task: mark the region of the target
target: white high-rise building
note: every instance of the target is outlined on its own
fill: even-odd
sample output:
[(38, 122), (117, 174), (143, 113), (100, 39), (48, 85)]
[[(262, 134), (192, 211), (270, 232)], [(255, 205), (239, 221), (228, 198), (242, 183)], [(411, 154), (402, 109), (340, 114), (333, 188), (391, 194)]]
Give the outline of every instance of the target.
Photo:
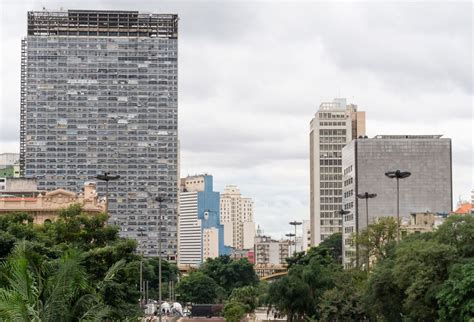
[(307, 249), (311, 247), (311, 229), (310, 220), (303, 220), (302, 223), (302, 251), (306, 251)]
[(333, 102), (321, 103), (320, 107), (310, 124), (310, 197), (311, 245), (316, 246), (323, 240), (332, 234), (342, 231), (342, 218), (336, 212), (342, 208), (342, 148), (354, 139), (365, 134), (365, 112), (358, 112), (356, 105), (346, 103), (346, 98), (333, 99)]
[(213, 177), (210, 175), (198, 175), (196, 176), (191, 176), (181, 179), (179, 199), (179, 208), (180, 212), (178, 230), (178, 264), (197, 267), (208, 258), (214, 258), (228, 253), (224, 245), (224, 228), (220, 221), (219, 192), (213, 191)]
[(250, 249), (254, 247), (255, 226), (253, 219), (253, 202), (251, 198), (242, 197), (239, 188), (234, 185), (228, 185), (221, 194), (220, 203), (220, 220), (224, 227), (224, 244), (238, 250), (245, 249)]

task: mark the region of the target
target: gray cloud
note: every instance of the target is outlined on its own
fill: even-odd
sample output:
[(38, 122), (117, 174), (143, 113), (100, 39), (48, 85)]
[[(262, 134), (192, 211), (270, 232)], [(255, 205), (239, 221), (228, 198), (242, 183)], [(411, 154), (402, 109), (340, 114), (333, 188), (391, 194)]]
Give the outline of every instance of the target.
[[(280, 237), (288, 231), (288, 220), (309, 218), (309, 123), (321, 102), (344, 96), (367, 112), (367, 129), (369, 135), (397, 133), (423, 133), (442, 134), (453, 139), (454, 195), (466, 198), (473, 185), (473, 169), (472, 58), (472, 3), (369, 3), (275, 2), (170, 1), (123, 0), (115, 1), (72, 0), (67, 2), (68, 8), (101, 9), (127, 9), (178, 13), (180, 17), (179, 66), (179, 117), (182, 175), (204, 172), (213, 173), (216, 189), (222, 189), (227, 184), (238, 184), (243, 194), (254, 198), (256, 203), (255, 220), (268, 232)], [(19, 61), (20, 39), (26, 32), (26, 10), (42, 8), (55, 9), (67, 5), (62, 1), (11, 1), (1, 1), (1, 28), (2, 42), (1, 61), (0, 153), (18, 148), (19, 112)]]

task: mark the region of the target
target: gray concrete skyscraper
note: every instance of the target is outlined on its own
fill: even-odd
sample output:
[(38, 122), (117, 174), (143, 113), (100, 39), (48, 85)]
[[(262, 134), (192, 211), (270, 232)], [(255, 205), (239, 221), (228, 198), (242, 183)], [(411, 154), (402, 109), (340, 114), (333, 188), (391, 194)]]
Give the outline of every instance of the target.
[[(121, 235), (139, 240), (139, 246), (146, 256), (158, 256), (158, 205), (154, 198), (160, 193), (166, 198), (162, 205), (162, 255), (174, 260), (177, 248), (178, 137), (177, 129), (177, 68), (178, 16), (173, 14), (141, 13), (137, 11), (110, 11), (90, 10), (44, 11), (28, 12), (27, 36), (22, 40), (21, 73), (21, 118), (20, 163), (22, 175), (37, 178), (40, 189), (65, 188), (78, 191), (85, 182), (106, 171), (121, 176), (120, 180), (109, 183), (109, 208), (112, 222), (120, 225)], [(98, 192), (101, 197), (105, 195), (105, 183), (99, 182)]]
[[(443, 138), (439, 135), (380, 135), (370, 139), (366, 138), (355, 140), (342, 149), (343, 185), (343, 209), (349, 212), (343, 219), (343, 262), (346, 267), (350, 267), (354, 265), (356, 254), (356, 248), (352, 240), (354, 234), (365, 230), (368, 224), (372, 224), (380, 217), (397, 217), (397, 189), (396, 180), (386, 177), (385, 172), (398, 170), (411, 172), (411, 176), (399, 181), (400, 217), (402, 223), (408, 220), (411, 213), (431, 212), (436, 213), (449, 213), (452, 209), (452, 158), (451, 139)], [(376, 198), (370, 199), (368, 203), (369, 212), (366, 212), (366, 202), (356, 197), (366, 192), (377, 194)]]
[(333, 233), (342, 232), (342, 218), (336, 212), (342, 208), (342, 148), (353, 139), (365, 135), (365, 112), (357, 111), (357, 106), (352, 104), (346, 104), (346, 99), (341, 98), (328, 102), (323, 102), (310, 123), (310, 201), (311, 245), (315, 246)]

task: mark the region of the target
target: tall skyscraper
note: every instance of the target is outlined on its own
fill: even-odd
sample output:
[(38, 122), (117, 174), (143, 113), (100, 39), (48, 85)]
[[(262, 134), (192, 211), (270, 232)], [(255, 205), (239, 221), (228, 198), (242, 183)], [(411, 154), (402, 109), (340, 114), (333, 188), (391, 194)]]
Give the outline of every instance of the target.
[[(437, 135), (381, 135), (370, 139), (366, 138), (354, 140), (342, 150), (343, 183), (343, 208), (351, 213), (344, 216), (343, 229), (343, 262), (346, 267), (353, 266), (356, 253), (355, 247), (352, 243), (352, 235), (366, 229), (367, 224), (374, 223), (377, 218), (389, 216), (397, 217), (397, 185), (395, 181), (385, 176), (385, 172), (398, 170), (412, 172), (410, 177), (400, 180), (400, 217), (402, 222), (409, 221), (410, 213), (439, 212), (448, 214), (452, 208), (452, 163), (451, 140)], [(375, 193), (376, 197), (368, 200), (368, 220), (366, 210), (366, 201), (357, 198), (357, 194), (362, 194), (366, 192)]]
[(181, 179), (179, 199), (179, 218), (178, 241), (179, 245), (178, 260), (179, 264), (197, 267), (208, 258), (214, 258), (228, 253), (228, 249), (224, 245), (224, 227), (220, 222), (220, 193), (213, 191), (213, 177), (210, 175), (199, 175), (197, 176), (191, 176)]
[(251, 198), (242, 197), (239, 188), (234, 185), (228, 185), (221, 194), (221, 202), (220, 206), (221, 212), (221, 222), (224, 226), (225, 245), (232, 247), (237, 250), (248, 249), (252, 249), (254, 245), (255, 229), (255, 224), (253, 220), (253, 202)]
[(327, 103), (322, 103), (310, 124), (310, 197), (311, 245), (316, 246), (323, 240), (333, 234), (342, 230), (342, 219), (336, 212), (342, 208), (342, 148), (353, 139), (365, 135), (365, 112), (359, 112), (354, 104), (346, 105), (346, 99), (340, 98)]
[[(64, 188), (79, 191), (86, 181), (94, 180), (97, 175), (106, 172), (121, 176), (120, 180), (109, 182), (109, 212), (112, 222), (121, 226), (121, 235), (139, 240), (139, 247), (146, 256), (158, 256), (158, 214), (162, 219), (161, 240), (163, 256), (173, 260), (177, 251), (178, 138), (177, 133), (177, 68), (178, 16), (173, 14), (148, 14), (132, 11), (70, 10), (66, 11), (28, 11), (27, 36), (22, 40), (21, 73), (21, 119), (20, 164), (22, 174), (27, 177), (37, 177), (39, 189)], [(158, 194), (165, 196), (160, 212), (155, 198)], [(105, 196), (105, 182), (99, 182), (98, 194)]]

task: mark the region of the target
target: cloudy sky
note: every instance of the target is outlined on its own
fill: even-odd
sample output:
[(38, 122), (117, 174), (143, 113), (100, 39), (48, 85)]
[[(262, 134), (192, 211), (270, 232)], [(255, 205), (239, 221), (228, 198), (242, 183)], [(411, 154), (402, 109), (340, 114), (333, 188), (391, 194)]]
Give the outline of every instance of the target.
[(180, 17), (179, 34), (179, 123), (181, 146), (181, 175), (209, 172), (214, 176), (216, 190), (222, 190), (226, 184), (237, 184), (244, 195), (255, 199), (255, 220), (267, 232), (279, 237), (291, 230), (287, 222), (294, 219), (309, 219), (309, 150), (308, 135), (309, 123), (321, 102), (344, 96), (367, 114), (367, 135), (388, 134), (440, 134), (453, 139), (454, 204), (459, 198), (468, 199), (473, 185), (473, 138), (474, 134), (472, 49), (473, 9), (471, 2), (449, 3), (422, 2), (412, 3), (338, 2), (172, 1), (119, 0), (41, 1), (3, 0), (0, 4), (1, 35), (0, 70), (0, 152), (16, 152), (19, 145), (20, 39), (26, 34), (26, 10), (55, 9), (130, 9), (151, 12), (178, 13)]

